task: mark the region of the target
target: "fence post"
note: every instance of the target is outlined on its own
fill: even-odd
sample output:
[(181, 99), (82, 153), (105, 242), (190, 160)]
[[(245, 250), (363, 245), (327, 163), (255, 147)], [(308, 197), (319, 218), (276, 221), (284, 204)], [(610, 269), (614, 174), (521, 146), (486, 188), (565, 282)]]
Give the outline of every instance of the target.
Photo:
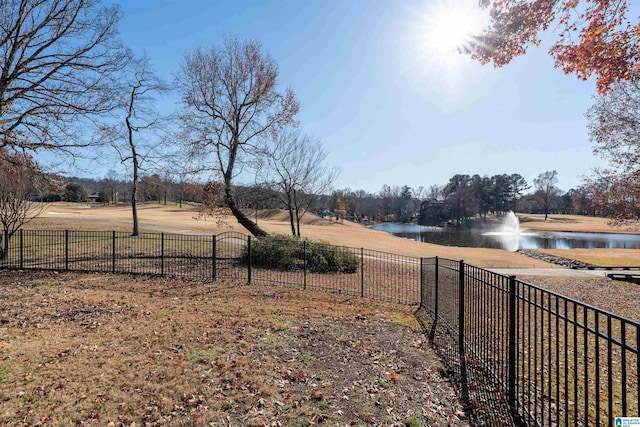
[(116, 231), (112, 229), (112, 274), (115, 274), (116, 270)]
[(439, 258), (437, 255), (435, 258), (435, 273), (434, 277), (435, 285), (434, 284), (435, 290), (434, 313), (434, 325), (437, 324), (439, 313), (439, 302), (438, 304), (439, 298)]
[(360, 263), (361, 277), (361, 297), (364, 297), (364, 250), (361, 246), (360, 253), (360, 257), (361, 261)]
[(9, 265), (10, 261), (9, 252), (8, 230), (3, 230), (3, 234), (2, 247), (1, 249), (4, 254), (3, 263), (5, 265)]
[(213, 281), (217, 281), (217, 237), (216, 235), (212, 235), (212, 277)]
[(65, 271), (69, 271), (69, 230), (65, 230)]
[(306, 240), (303, 240), (303, 258), (304, 256), (303, 263), (303, 289), (306, 290), (307, 286), (307, 249)]
[(458, 341), (459, 360), (460, 368), (460, 377), (462, 396), (462, 401), (466, 404), (470, 403), (468, 378), (466, 358), (465, 339), (465, 288), (465, 265), (462, 259), (459, 263), (459, 307), (458, 314), (459, 318), (458, 327), (459, 328)]
[(248, 276), (247, 280), (248, 284), (251, 284), (252, 278), (252, 259), (251, 240), (252, 242), (251, 236), (247, 236), (248, 240), (247, 239), (248, 251), (248, 258), (247, 269)]
[(516, 344), (517, 336), (516, 332), (517, 322), (516, 276), (509, 276), (509, 306), (508, 310), (509, 320), (508, 357), (508, 404), (513, 415), (517, 415), (516, 404)]
[(465, 329), (464, 325), (465, 319), (464, 312), (465, 300), (464, 283), (465, 285), (464, 274), (464, 261), (461, 260), (459, 263), (459, 291), (458, 324), (458, 340), (459, 350), (461, 357), (464, 355), (464, 346), (465, 340), (464, 335)]
[(163, 231), (161, 234), (161, 277), (165, 277), (165, 235)]
[(20, 229), (19, 234), (19, 245), (20, 249), (19, 254), (19, 268), (23, 270), (24, 264), (24, 244), (23, 229)]
[(419, 302), (419, 308), (424, 308), (425, 306), (423, 301), (424, 299), (424, 258), (420, 256), (420, 264), (419, 275), (420, 273), (419, 288), (420, 295)]

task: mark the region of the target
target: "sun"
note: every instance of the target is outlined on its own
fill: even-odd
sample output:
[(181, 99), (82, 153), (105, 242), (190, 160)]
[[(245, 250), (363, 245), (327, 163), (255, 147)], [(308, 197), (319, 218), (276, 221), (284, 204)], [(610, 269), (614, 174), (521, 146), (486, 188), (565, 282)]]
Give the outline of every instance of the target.
[(442, 0), (434, 2), (429, 2), (424, 12), (420, 14), (421, 27), (419, 48), (424, 49), (424, 54), (428, 61), (438, 63), (449, 68), (469, 58), (464, 52), (471, 46), (472, 37), (481, 33), (488, 23), (488, 19), (479, 7), (476, 0)]

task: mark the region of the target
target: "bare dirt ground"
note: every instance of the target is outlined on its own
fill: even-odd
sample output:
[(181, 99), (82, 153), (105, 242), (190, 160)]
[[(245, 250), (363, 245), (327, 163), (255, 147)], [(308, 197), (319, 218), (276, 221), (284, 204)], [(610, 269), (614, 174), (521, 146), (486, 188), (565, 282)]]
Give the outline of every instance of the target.
[(79, 425), (121, 426), (303, 426), (311, 425), (442, 426), (469, 426), (455, 391), (443, 374), (443, 366), (428, 345), (408, 307), (336, 295), (270, 287), (234, 286), (228, 283), (198, 284), (121, 276), (0, 272), (0, 397), (0, 426)]

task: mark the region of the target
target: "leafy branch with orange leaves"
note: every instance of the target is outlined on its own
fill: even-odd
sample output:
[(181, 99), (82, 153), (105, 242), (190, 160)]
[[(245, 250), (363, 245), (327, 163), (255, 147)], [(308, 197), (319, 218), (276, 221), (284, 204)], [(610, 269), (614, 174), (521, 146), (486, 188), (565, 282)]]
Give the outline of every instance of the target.
[(497, 68), (506, 65), (516, 57), (524, 54), (530, 46), (537, 46), (541, 43), (540, 33), (551, 29), (559, 35), (549, 52), (554, 59), (556, 67), (583, 80), (595, 76), (598, 92), (605, 95), (613, 83), (640, 78), (640, 50), (637, 45), (640, 38), (640, 18), (631, 19), (630, 12), (631, 0), (479, 0), (480, 6), (490, 12), (490, 25), (482, 34), (475, 36), (467, 52), (484, 64), (492, 62)]

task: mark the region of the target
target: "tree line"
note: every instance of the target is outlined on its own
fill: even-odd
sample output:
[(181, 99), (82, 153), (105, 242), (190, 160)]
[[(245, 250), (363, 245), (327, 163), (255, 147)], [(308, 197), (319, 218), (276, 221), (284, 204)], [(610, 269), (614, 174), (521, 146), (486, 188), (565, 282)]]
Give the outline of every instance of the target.
[(547, 215), (556, 213), (598, 216), (607, 216), (609, 211), (615, 207), (598, 195), (606, 191), (605, 182), (588, 180), (578, 187), (565, 192), (559, 190), (557, 171), (546, 171), (533, 180), (532, 186), (520, 174), (501, 174), (490, 176), (455, 174), (445, 185), (433, 185), (429, 187), (391, 186), (385, 184), (379, 192), (373, 193), (362, 190), (343, 189), (334, 191), (332, 195), (321, 198), (331, 214), (342, 213), (346, 218), (357, 221), (371, 221), (414, 222), (419, 224), (436, 226), (447, 225), (463, 227), (465, 223), (479, 219), (486, 219), (488, 215), (499, 216), (508, 211)]
[[(606, 216), (614, 206), (607, 203), (598, 195), (606, 191), (604, 181), (587, 180), (579, 187), (563, 192), (558, 187), (557, 171), (546, 171), (533, 180), (532, 186), (520, 174), (499, 174), (491, 176), (456, 174), (445, 184), (427, 187), (396, 186), (384, 185), (378, 193), (347, 188), (334, 190), (329, 194), (319, 193), (312, 195), (305, 207), (299, 207), (301, 216), (308, 211), (333, 220), (348, 220), (358, 222), (397, 222), (439, 226), (447, 225), (464, 227), (465, 223), (493, 216), (499, 216), (508, 211), (537, 214), (572, 214), (592, 216)], [(223, 189), (211, 182), (183, 181), (169, 175), (152, 174), (141, 178), (138, 200), (163, 204), (188, 204), (200, 206), (212, 204), (206, 200), (213, 198), (213, 210), (217, 209), (219, 199), (224, 198)], [(129, 197), (130, 182), (115, 178), (112, 173), (108, 176), (97, 180), (85, 178), (62, 178), (63, 185), (58, 186), (58, 191), (44, 196), (48, 201), (61, 200), (75, 202), (92, 201), (103, 204), (126, 203)], [(269, 209), (289, 209), (291, 194), (287, 194), (286, 189), (261, 185), (234, 185), (234, 195), (239, 207), (248, 216), (257, 219), (257, 211)], [(300, 236), (300, 226), (295, 222), (291, 226), (292, 235)]]

